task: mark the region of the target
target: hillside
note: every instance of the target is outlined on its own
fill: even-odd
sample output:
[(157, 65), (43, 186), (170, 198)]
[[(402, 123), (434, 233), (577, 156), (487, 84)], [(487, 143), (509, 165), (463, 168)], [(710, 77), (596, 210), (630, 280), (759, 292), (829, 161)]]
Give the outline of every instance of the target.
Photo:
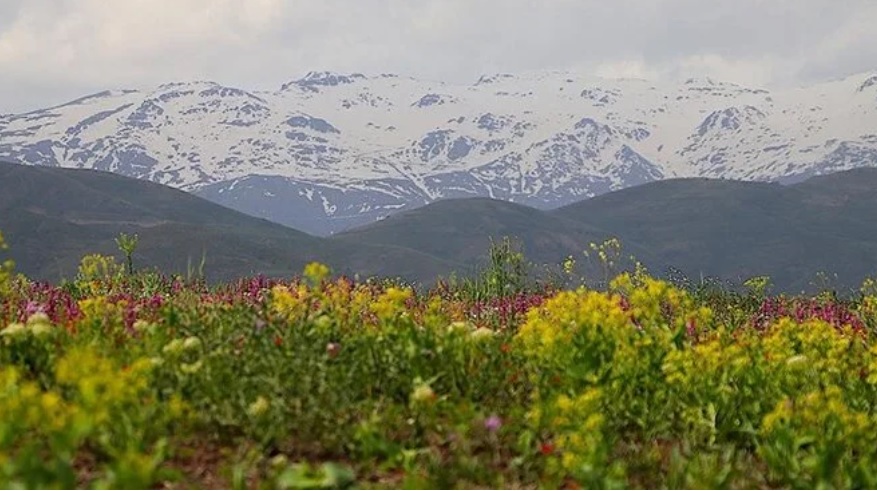
[(613, 192), (552, 211), (544, 211), (504, 201), (480, 198), (439, 201), (329, 238), (319, 238), (234, 211), (172, 188), (103, 172), (0, 164), (0, 227), (9, 241), (20, 270), (36, 278), (54, 279), (72, 276), (82, 255), (92, 252), (118, 253), (113, 238), (121, 232), (138, 233), (141, 238), (136, 263), (182, 273), (206, 254), (206, 269), (213, 280), (260, 273), (275, 277), (296, 274), (309, 260), (323, 261), (341, 272), (398, 276), (426, 282), (455, 271), (464, 275), (485, 259), (490, 240), (507, 236), (520, 239), (528, 259), (538, 265), (557, 265), (570, 254), (584, 264), (582, 253), (589, 243), (620, 237), (626, 256), (631, 253), (657, 273), (665, 273), (671, 265), (693, 278), (710, 275), (737, 282), (755, 275), (770, 275), (779, 289), (786, 291), (811, 290), (819, 272), (838, 274), (832, 281), (835, 287), (857, 287), (864, 276), (877, 272), (877, 169), (860, 169), (814, 178), (792, 185), (701, 179), (671, 179)]
[[(537, 209), (504, 201), (485, 198), (470, 198), (454, 200), (444, 200), (413, 210), (394, 215), (374, 224), (339, 234), (335, 238), (373, 244), (396, 244), (449, 260), (472, 265), (484, 260), (492, 239), (507, 237), (518, 239), (528, 260), (538, 265), (557, 265), (569, 255), (580, 256), (590, 243), (603, 241), (612, 234), (605, 229), (559, 216), (554, 216)], [(643, 260), (653, 263), (658, 261), (645, 249), (631, 242), (627, 249)]]
[(209, 279), (218, 280), (260, 273), (274, 277), (297, 274), (308, 261), (317, 260), (333, 265), (339, 272), (401, 276), (414, 280), (429, 279), (457, 266), (425, 254), (392, 246), (370, 246), (323, 239), (234, 211), (181, 191), (157, 184), (128, 178), (105, 172), (37, 167), (0, 163), (0, 227), (7, 239), (18, 270), (38, 279), (55, 279), (74, 276), (80, 257), (89, 253), (118, 254), (114, 239), (121, 231), (140, 235), (140, 244), (134, 260), (141, 266), (156, 266), (165, 271), (186, 272), (189, 262), (196, 267), (204, 255)]
[(712, 276), (739, 283), (754, 275), (770, 275), (780, 291), (812, 290), (819, 272), (835, 274), (831, 285), (841, 288), (857, 287), (864, 276), (877, 273), (877, 169), (858, 169), (789, 185), (704, 179), (671, 179), (610, 193), (549, 212), (489, 200), (461, 200), (436, 203), (339, 235), (346, 238), (373, 243), (393, 243), (444, 257), (471, 260), (491, 236), (514, 235), (523, 239), (529, 257), (558, 263), (567, 253), (579, 257), (590, 241), (598, 242), (608, 237), (620, 237), (626, 254), (634, 254), (656, 273), (666, 273), (670, 265), (691, 277)]

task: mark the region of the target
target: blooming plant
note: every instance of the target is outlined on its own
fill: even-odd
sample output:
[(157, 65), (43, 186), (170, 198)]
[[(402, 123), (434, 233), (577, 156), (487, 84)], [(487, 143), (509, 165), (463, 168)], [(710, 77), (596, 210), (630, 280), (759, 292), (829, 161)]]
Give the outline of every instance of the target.
[[(429, 289), (387, 280), (358, 280), (334, 276), (326, 265), (309, 263), (299, 279), (248, 278), (217, 285), (141, 269), (127, 271), (110, 256), (86, 256), (75, 279), (60, 285), (12, 278), (6, 265), (0, 271), (0, 485), (5, 488), (86, 487), (250, 487), (254, 488), (449, 487), (874, 487), (877, 483), (877, 331), (877, 287), (867, 282), (857, 298), (775, 296), (763, 280), (750, 282), (750, 292), (679, 284), (650, 276), (641, 266), (624, 273), (618, 241), (592, 246), (589, 259), (600, 261), (600, 284), (568, 290), (530, 276), (523, 256), (507, 240), (494, 245), (489, 267), (474, 281), (447, 280)], [(572, 259), (565, 264), (568, 275), (577, 267)]]
[[(10, 288), (10, 284), (14, 263), (10, 258), (5, 260), (0, 260), (0, 294), (8, 294)], [(5, 252), (8, 248), (1, 231), (0, 233), (0, 252)]]

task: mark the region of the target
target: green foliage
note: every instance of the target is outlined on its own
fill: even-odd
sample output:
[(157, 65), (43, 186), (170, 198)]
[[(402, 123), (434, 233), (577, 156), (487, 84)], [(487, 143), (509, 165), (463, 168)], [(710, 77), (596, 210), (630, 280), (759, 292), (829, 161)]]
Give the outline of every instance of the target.
[(307, 463), (288, 463), (282, 457), (272, 459), (272, 474), (269, 478), (273, 489), (349, 489), (355, 482), (355, 476), (352, 470), (347, 467), (331, 462), (327, 462), (315, 468)]
[(253, 278), (217, 287), (143, 270), (130, 274), (110, 256), (85, 256), (76, 280), (60, 288), (24, 281), (11, 285), (0, 310), (0, 487), (216, 487), (290, 489), (334, 489), (354, 487), (478, 488), (587, 487), (705, 488), (744, 487), (874, 487), (877, 473), (877, 342), (877, 287), (867, 281), (856, 300), (844, 303), (831, 296), (792, 299), (771, 296), (761, 280), (746, 294), (701, 283), (682, 287), (650, 276), (643, 268), (620, 272), (620, 244), (614, 241), (590, 248), (608, 282), (553, 292), (529, 277), (524, 256), (508, 239), (492, 245), (489, 264), (477, 281), (420, 291), (391, 280), (358, 282), (333, 277), (326, 264), (308, 263), (300, 279), (281, 282)]
[[(184, 405), (178, 396), (172, 396), (169, 402), (161, 401), (149, 384), (151, 361), (140, 359), (122, 369), (117, 364), (86, 348), (74, 348), (56, 361), (50, 389), (43, 388), (37, 382), (26, 380), (15, 366), (4, 368), (0, 373), (0, 414), (0, 456), (5, 464), (0, 469), (0, 484), (4, 487), (42, 488), (47, 487), (73, 488), (77, 486), (81, 470), (76, 467), (75, 460), (85, 449), (95, 461), (94, 476), (86, 481), (90, 486), (121, 488), (144, 488), (154, 484), (161, 474), (159, 467), (164, 461), (170, 420), (181, 419)], [(25, 332), (14, 336), (31, 336), (35, 334)]]
[(190, 257), (187, 261), (186, 276), (187, 281), (203, 280), (205, 277), (205, 267), (207, 258), (206, 251), (204, 251), (198, 264), (197, 267), (194, 267)]
[(468, 300), (475, 301), (509, 297), (537, 287), (531, 274), (530, 267), (526, 260), (521, 246), (508, 237), (504, 237), (497, 242), (491, 239), (488, 254), (487, 264), (480, 267), (476, 274), (461, 280), (451, 279), (452, 289)]
[[(0, 297), (9, 293), (12, 274), (14, 267), (14, 262), (10, 259), (3, 260), (0, 257)], [(1, 231), (0, 234), (0, 252), (5, 252), (8, 248)]]
[(124, 271), (124, 266), (117, 263), (115, 257), (96, 254), (87, 255), (82, 258), (78, 269), (78, 273), (75, 282), (70, 286), (83, 292), (95, 295), (109, 293), (115, 285), (120, 285)]
[(133, 255), (137, 247), (139, 239), (137, 234), (129, 235), (123, 232), (119, 234), (115, 241), (119, 249), (125, 255), (127, 267), (127, 273), (130, 275), (134, 275)]
[(771, 284), (770, 278), (766, 276), (759, 276), (748, 279), (744, 282), (744, 286), (748, 288), (750, 294), (757, 299), (760, 300), (766, 297), (769, 291)]

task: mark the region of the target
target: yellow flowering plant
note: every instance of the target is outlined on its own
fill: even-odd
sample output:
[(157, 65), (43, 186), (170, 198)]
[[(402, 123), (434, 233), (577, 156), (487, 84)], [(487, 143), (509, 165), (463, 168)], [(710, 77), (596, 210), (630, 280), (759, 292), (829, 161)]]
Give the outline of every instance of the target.
[(622, 484), (624, 476), (624, 468), (620, 461), (612, 461), (611, 456), (615, 443), (612, 431), (607, 431), (607, 416), (603, 413), (605, 395), (599, 388), (592, 388), (571, 396), (562, 394), (551, 399), (528, 412), (529, 423), (533, 426), (537, 433), (543, 434), (552, 451), (548, 454), (549, 462), (546, 472), (559, 481), (568, 476), (573, 478), (578, 486), (583, 486), (588, 489), (595, 488), (613, 488)]
[[(282, 280), (259, 277), (216, 285), (138, 270), (124, 275), (111, 257), (86, 257), (77, 281), (59, 286), (22, 280), (5, 292), (0, 311), (0, 486), (20, 488), (369, 486), (450, 488), (597, 487), (873, 487), (876, 445), (877, 347), (874, 338), (874, 286), (866, 283), (857, 298), (788, 298), (684, 285), (649, 275), (643, 267), (609, 277), (622, 263), (617, 241), (592, 248), (608, 276), (601, 288), (562, 289), (525, 276), (524, 258), (506, 242), (494, 246), (493, 265), (477, 281), (413, 287), (399, 281), (332, 278), (328, 266), (309, 263), (300, 279)], [(329, 464), (343, 456), (353, 473)]]
[(139, 360), (124, 368), (88, 349), (75, 349), (58, 360), (55, 366), (53, 389), (43, 389), (39, 384), (26, 380), (15, 367), (0, 370), (0, 413), (4, 416), (0, 422), (0, 463), (0, 482), (28, 487), (76, 487), (78, 477), (73, 466), (75, 459), (88, 451), (96, 453), (98, 467), (92, 485), (115, 487), (149, 487), (159, 479), (159, 468), (165, 458), (166, 441), (163, 435), (174, 421), (182, 421), (186, 407), (177, 395), (163, 402), (149, 386), (150, 362)]
[[(4, 259), (0, 258), (0, 298), (9, 294), (11, 285), (10, 286), (14, 266), (14, 262), (10, 259)], [(7, 251), (8, 247), (2, 234), (0, 231), (0, 252)]]
[(93, 295), (105, 295), (110, 292), (115, 280), (119, 280), (124, 273), (124, 266), (117, 263), (115, 257), (98, 254), (90, 254), (82, 257), (78, 270), (76, 281), (76, 285), (83, 291)]
[(760, 434), (761, 438), (757, 452), (762, 457), (777, 481), (788, 483), (795, 487), (814, 488), (873, 488), (877, 483), (877, 434), (874, 430), (874, 418), (866, 413), (850, 408), (844, 400), (843, 390), (836, 386), (829, 387), (779, 401), (773, 411), (765, 415)]

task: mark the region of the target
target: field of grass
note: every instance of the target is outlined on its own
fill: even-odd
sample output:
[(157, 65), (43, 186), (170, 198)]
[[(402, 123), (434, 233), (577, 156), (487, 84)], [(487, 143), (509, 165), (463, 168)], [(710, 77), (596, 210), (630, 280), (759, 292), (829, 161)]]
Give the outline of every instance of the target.
[(677, 285), (651, 278), (646, 271), (614, 272), (605, 249), (594, 247), (594, 256), (605, 261), (607, 283), (601, 287), (526, 281), (518, 254), (499, 246), (480, 280), (443, 282), (427, 291), (388, 280), (354, 281), (333, 276), (325, 265), (310, 263), (299, 277), (281, 281), (255, 277), (217, 286), (146, 271), (135, 272), (105, 256), (85, 257), (76, 280), (59, 285), (40, 284), (11, 274), (11, 265), (0, 266), (0, 487), (237, 488), (674, 487), (876, 487), (877, 478), (877, 284), (868, 281), (856, 298), (840, 299), (830, 293), (804, 298), (770, 296), (764, 280), (752, 280), (743, 294), (702, 285)]

